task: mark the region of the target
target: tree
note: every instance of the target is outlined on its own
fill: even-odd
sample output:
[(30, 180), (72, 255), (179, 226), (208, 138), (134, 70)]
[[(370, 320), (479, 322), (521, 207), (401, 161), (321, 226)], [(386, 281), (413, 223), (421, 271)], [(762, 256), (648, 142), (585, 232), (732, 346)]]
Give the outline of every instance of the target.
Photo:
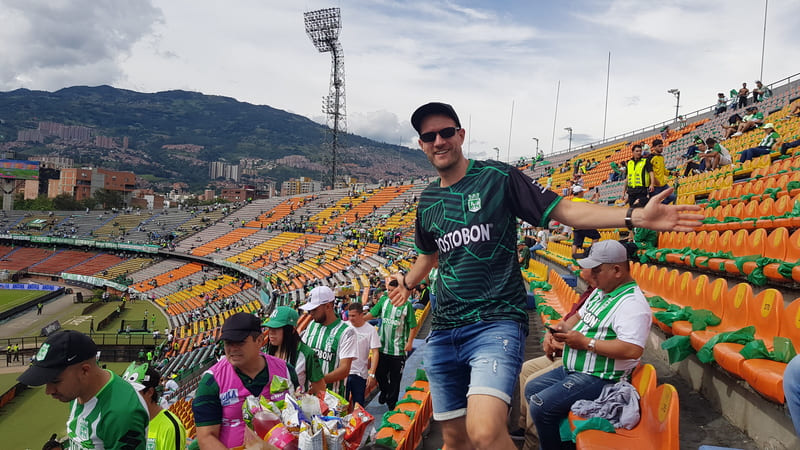
[(53, 209), (61, 211), (74, 211), (79, 210), (84, 208), (81, 203), (77, 201), (69, 194), (64, 193), (59, 195), (52, 199)]
[(94, 193), (94, 197), (98, 204), (102, 205), (104, 209), (118, 208), (122, 208), (124, 205), (123, 197), (121, 192), (112, 190), (104, 189), (99, 189)]

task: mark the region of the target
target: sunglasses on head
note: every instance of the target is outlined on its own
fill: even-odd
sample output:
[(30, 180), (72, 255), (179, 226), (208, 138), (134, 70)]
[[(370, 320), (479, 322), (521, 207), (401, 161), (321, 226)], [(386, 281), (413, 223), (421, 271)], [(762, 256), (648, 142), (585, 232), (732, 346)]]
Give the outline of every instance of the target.
[(442, 129), (438, 131), (434, 131), (425, 133), (419, 135), (419, 139), (423, 142), (427, 143), (434, 142), (437, 134), (445, 139), (453, 137), (460, 128), (458, 127), (448, 127)]

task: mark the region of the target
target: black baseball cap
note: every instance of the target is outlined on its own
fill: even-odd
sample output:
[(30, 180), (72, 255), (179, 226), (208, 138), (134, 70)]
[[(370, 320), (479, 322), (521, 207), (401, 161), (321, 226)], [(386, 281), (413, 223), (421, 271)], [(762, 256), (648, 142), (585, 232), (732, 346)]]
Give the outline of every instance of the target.
[(461, 128), (460, 120), (452, 106), (448, 104), (437, 102), (432, 102), (421, 106), (411, 115), (411, 124), (418, 133), (420, 132), (421, 122), (427, 117), (431, 115), (442, 115), (451, 118), (455, 123), (458, 128)]
[(72, 365), (81, 363), (97, 356), (98, 348), (91, 338), (85, 334), (74, 330), (62, 330), (52, 335), (44, 342), (35, 356), (30, 367), (16, 379), (21, 383), (30, 386), (40, 386), (51, 382), (59, 376), (63, 370)]
[(254, 333), (261, 333), (261, 321), (255, 316), (246, 312), (241, 312), (233, 315), (225, 321), (222, 328), (221, 339), (229, 341), (238, 342), (244, 341), (247, 337)]

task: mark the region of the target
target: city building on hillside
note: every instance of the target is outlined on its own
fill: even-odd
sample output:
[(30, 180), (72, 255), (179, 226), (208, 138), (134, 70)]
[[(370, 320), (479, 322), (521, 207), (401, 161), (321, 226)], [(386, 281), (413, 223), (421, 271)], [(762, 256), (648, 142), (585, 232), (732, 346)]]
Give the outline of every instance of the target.
[(99, 168), (67, 168), (61, 170), (60, 178), (49, 180), (48, 197), (53, 198), (62, 194), (71, 195), (75, 200), (80, 201), (91, 197), (98, 190), (103, 189), (122, 192), (126, 205), (129, 201), (131, 192), (135, 189), (135, 181), (136, 177), (133, 172), (125, 172), (115, 171)]
[(223, 178), (235, 181), (239, 181), (240, 175), (240, 169), (238, 165), (232, 165), (220, 161), (217, 161), (209, 163), (209, 175), (211, 179)]
[(295, 179), (291, 179), (282, 183), (281, 186), (281, 196), (286, 196), (302, 194), (321, 191), (323, 186), (322, 182), (313, 180), (307, 177), (302, 177)]

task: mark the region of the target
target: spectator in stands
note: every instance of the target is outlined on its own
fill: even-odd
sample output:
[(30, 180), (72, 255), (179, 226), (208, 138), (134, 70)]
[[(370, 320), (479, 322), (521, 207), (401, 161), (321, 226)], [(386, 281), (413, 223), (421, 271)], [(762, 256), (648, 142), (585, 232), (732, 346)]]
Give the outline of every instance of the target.
[(800, 98), (798, 98), (791, 102), (788, 106), (789, 111), (787, 115), (784, 119), (788, 119), (792, 117), (800, 117)]
[(797, 435), (800, 436), (800, 356), (795, 356), (788, 364), (784, 372), (783, 379), (783, 389), (785, 396), (785, 402), (790, 414)]
[(768, 123), (762, 126), (766, 134), (758, 146), (742, 151), (739, 162), (744, 164), (744, 162), (760, 156), (770, 154), (780, 139), (780, 135), (774, 130), (774, 126), (772, 123)]
[(727, 111), (727, 100), (724, 93), (718, 93), (717, 103), (715, 109), (715, 116), (716, 116), (726, 111)]
[(748, 113), (743, 117), (742, 122), (738, 125), (737, 132), (732, 135), (732, 137), (740, 136), (745, 132), (758, 127), (762, 125), (764, 116), (763, 113), (759, 112), (757, 106), (752, 106), (746, 109)]
[(271, 393), (270, 385), (277, 377), (289, 380), (291, 376), (284, 360), (260, 352), (263, 342), (260, 321), (256, 316), (241, 311), (227, 318), (222, 327), (221, 339), (223, 343), (225, 356), (202, 375), (192, 405), (199, 445), (202, 449), (232, 448), (240, 446), (244, 443), (244, 430), (246, 426), (243, 421), (242, 406), (248, 395), (263, 396), (270, 400), (276, 401), (283, 398), (283, 392), (276, 394)]
[(629, 207), (643, 207), (648, 203), (649, 197), (648, 193), (649, 179), (649, 173), (653, 171), (648, 159), (642, 157), (643, 148), (641, 144), (635, 144), (632, 148), (632, 158), (627, 163), (627, 181), (625, 193)]
[(747, 98), (750, 92), (747, 86), (746, 82), (742, 82), (742, 86), (738, 91), (737, 96), (738, 94), (738, 107), (741, 108), (745, 107), (747, 104)]
[[(419, 135), (418, 143), (440, 177), (421, 193), (417, 214), (415, 240), (420, 255), (406, 274), (394, 273), (387, 280), (392, 305), (403, 306), (413, 289), (438, 262), (440, 272), (436, 283), (437, 305), (433, 311), (432, 330), (427, 340), (424, 358), (431, 391), (435, 419), (441, 421), (445, 446), (451, 448), (516, 449), (507, 431), (508, 409), (522, 362), (528, 319), (525, 309), (526, 293), (514, 250), (517, 218), (533, 223), (547, 223), (551, 218), (579, 228), (595, 228), (644, 226), (661, 230), (693, 230), (703, 217), (694, 205), (663, 205), (659, 203), (669, 190), (642, 209), (623, 209), (561, 200), (552, 192), (543, 192), (522, 172), (502, 162), (468, 160), (463, 154), (462, 147), (466, 134), (453, 108), (444, 103), (427, 103), (413, 113), (411, 123)], [(453, 214), (466, 220), (452, 220)]]
[(323, 378), (328, 388), (342, 396), (345, 396), (346, 380), (350, 372), (352, 362), (357, 356), (355, 331), (344, 322), (339, 319), (334, 310), (334, 292), (326, 286), (318, 286), (310, 291), (308, 302), (301, 307), (302, 310), (309, 312), (313, 320), (306, 329), (302, 336), (303, 341), (315, 351), (320, 360), (324, 376)]
[(386, 404), (389, 410), (393, 410), (399, 398), (401, 379), (407, 354), (413, 350), (413, 342), (419, 330), (413, 307), (406, 297), (405, 301), (398, 306), (394, 305), (385, 292), (365, 316), (367, 320), (377, 318), (381, 319), (379, 334), (381, 346), (376, 374), (377, 383), (380, 389), (379, 403)]
[[(572, 254), (575, 258), (579, 250), (583, 251), (585, 239), (588, 238), (591, 246), (592, 240), (600, 239), (600, 235), (598, 229), (573, 229), (573, 235)], [(596, 203), (599, 199), (599, 193), (596, 189), (591, 199), (586, 199), (584, 195), (586, 191), (581, 186), (575, 185), (572, 190), (573, 196), (571, 200), (572, 202), (585, 203)]]
[(732, 158), (728, 149), (723, 146), (713, 138), (709, 138), (703, 143), (698, 145), (700, 152), (700, 156), (704, 161), (706, 170), (714, 170), (720, 167), (732, 164)]
[(351, 408), (357, 403), (365, 407), (365, 394), (375, 388), (376, 384), (375, 375), (379, 359), (380, 340), (375, 327), (366, 323), (362, 304), (358, 302), (353, 302), (348, 305), (350, 326), (355, 330), (356, 340), (357, 356), (352, 362), (350, 370), (346, 383), (346, 393), (345, 398), (349, 400)]
[(772, 90), (764, 86), (761, 81), (756, 81), (756, 87), (752, 90), (753, 98), (753, 102), (760, 102), (767, 98), (769, 98), (772, 94)]
[(297, 376), (297, 385), (304, 392), (314, 394), (325, 390), (324, 376), (320, 361), (314, 351), (301, 340), (296, 328), (299, 315), (294, 309), (288, 306), (280, 306), (275, 308), (270, 316), (263, 324), (268, 330), (268, 339), (266, 347), (266, 353), (284, 360), (288, 366), (293, 368)]
[(800, 139), (797, 140), (785, 143), (780, 143), (780, 149), (781, 155), (786, 155), (789, 149), (795, 148), (799, 146), (800, 146)]
[[(553, 334), (546, 329), (542, 344), (544, 355), (527, 361), (523, 363), (519, 378), (519, 394), (520, 398), (519, 411), (519, 429), (511, 435), (516, 437), (525, 436), (525, 443), (522, 449), (529, 449), (538, 448), (538, 436), (531, 420), (528, 405), (528, 400), (524, 394), (527, 383), (542, 375), (562, 366), (562, 359), (564, 344), (553, 339)], [(578, 301), (572, 305), (571, 310), (561, 319), (565, 321), (576, 314), (596, 287), (591, 276), (591, 269), (581, 269), (579, 276), (587, 283), (588, 287), (581, 295)]]
[(70, 416), (67, 422), (67, 430), (71, 431), (72, 448), (83, 448), (83, 442), (90, 441), (95, 447), (118, 448), (119, 442), (125, 442), (130, 449), (144, 450), (146, 446), (146, 429), (150, 418), (142, 400), (133, 388), (116, 374), (100, 367), (97, 362), (98, 348), (89, 336), (74, 330), (65, 330), (54, 333), (46, 339), (33, 359), (31, 366), (17, 378), (20, 383), (30, 386), (46, 385), (45, 393), (62, 402), (70, 402)]
[(738, 131), (738, 128), (742, 120), (741, 116), (737, 112), (729, 117), (726, 124), (724, 123), (720, 125), (724, 131), (724, 135), (722, 140), (725, 140)]
[[(654, 139), (651, 148), (651, 154), (649, 158), (650, 167), (649, 178), (649, 185), (648, 189), (650, 198), (657, 195), (669, 188), (667, 181), (668, 174), (666, 169), (665, 162), (663, 155), (663, 141), (660, 139)], [(677, 196), (672, 194), (662, 201), (667, 204), (674, 202)]]
[(137, 365), (134, 361), (125, 371), (123, 378), (134, 387), (144, 400), (149, 414), (149, 423), (147, 437), (147, 450), (183, 450), (186, 446), (186, 430), (180, 419), (173, 413), (166, 409), (162, 409), (159, 403), (160, 381), (161, 377), (159, 373), (147, 364)]
[(525, 396), (529, 401), (530, 414), (538, 432), (541, 447), (545, 449), (560, 448), (559, 424), (567, 415), (573, 403), (581, 399), (596, 399), (604, 386), (628, 378), (639, 362), (649, 335), (652, 319), (652, 312), (643, 294), (631, 276), (625, 247), (617, 241), (607, 240), (595, 244), (586, 258), (577, 261), (582, 268), (591, 269), (591, 275), (597, 288), (589, 297), (577, 313), (555, 327), (554, 340), (565, 344), (563, 351), (563, 366), (538, 377), (525, 386)]
[(418, 300), (411, 305), (415, 310), (422, 309), (426, 307), (430, 300), (430, 289), (428, 283), (425, 281), (423, 281), (419, 284), (418, 289), (419, 293)]

